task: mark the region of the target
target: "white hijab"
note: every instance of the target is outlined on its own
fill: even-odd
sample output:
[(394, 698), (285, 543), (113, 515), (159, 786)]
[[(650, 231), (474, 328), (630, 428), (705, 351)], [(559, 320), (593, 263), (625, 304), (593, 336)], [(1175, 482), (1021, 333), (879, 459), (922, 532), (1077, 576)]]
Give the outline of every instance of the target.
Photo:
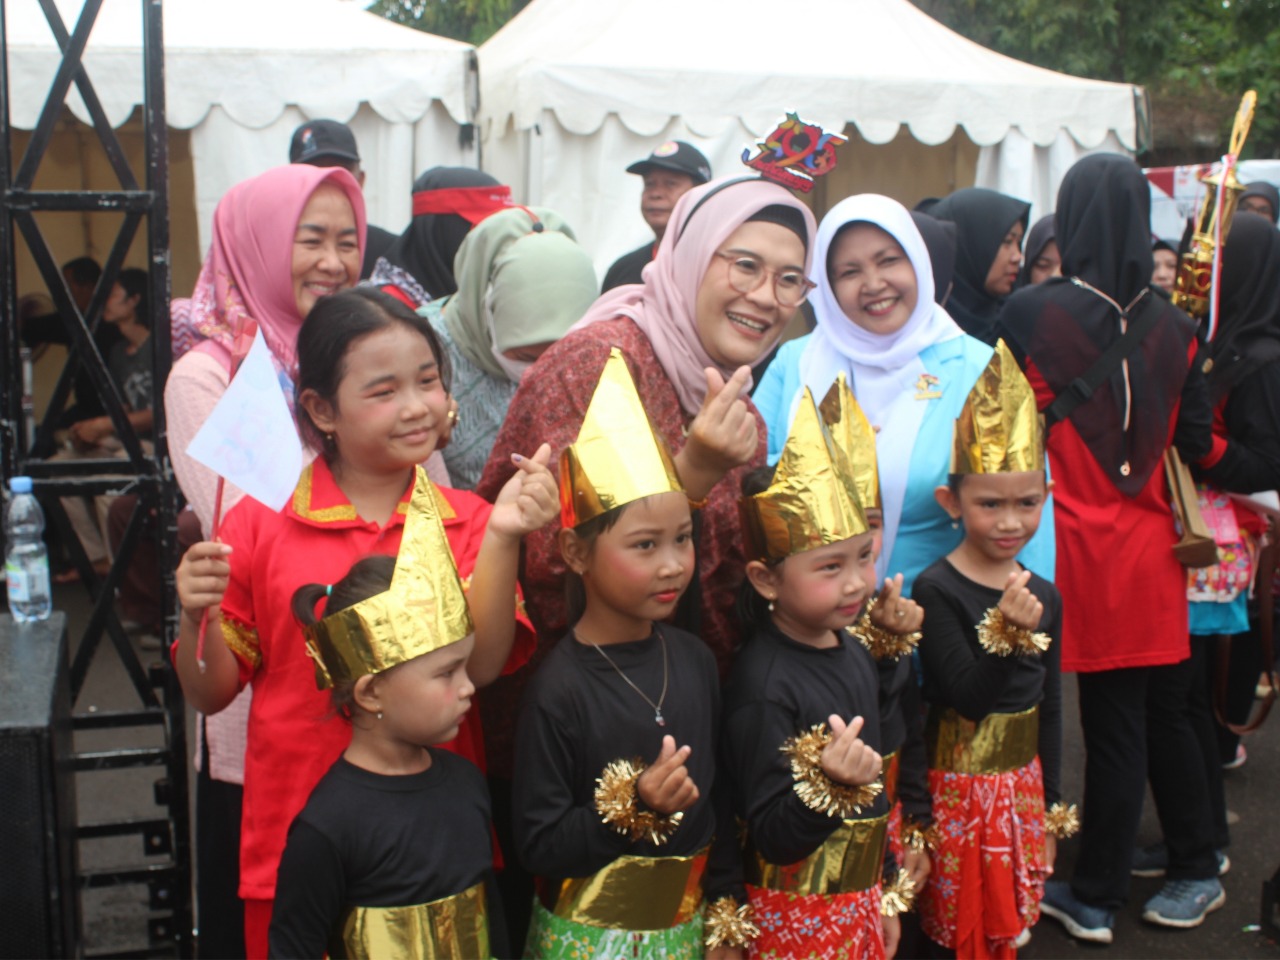
[[(908, 211), (895, 200), (875, 193), (849, 197), (830, 210), (819, 226), (814, 261), (818, 287), (810, 298), (818, 324), (799, 360), (801, 383), (811, 389), (815, 397), (823, 397), (838, 373), (845, 372), (870, 423), (878, 429), (877, 450), (884, 515), (883, 547), (878, 568), (883, 576), (893, 551), (904, 501), (912, 450), (929, 403), (917, 399), (919, 377), (927, 371), (918, 354), (930, 346), (962, 335), (961, 329), (934, 299), (933, 271), (925, 244)], [(904, 327), (891, 334), (874, 334), (851, 321), (840, 307), (833, 290), (827, 268), (830, 247), (842, 227), (856, 221), (871, 223), (890, 234), (901, 246), (915, 270), (918, 302)]]

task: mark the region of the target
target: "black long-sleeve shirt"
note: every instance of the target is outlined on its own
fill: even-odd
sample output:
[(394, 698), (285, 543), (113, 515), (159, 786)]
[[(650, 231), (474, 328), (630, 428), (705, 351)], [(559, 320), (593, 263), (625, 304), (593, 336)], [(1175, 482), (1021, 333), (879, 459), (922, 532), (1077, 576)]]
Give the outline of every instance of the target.
[[(513, 823), (518, 855), (528, 871), (554, 881), (591, 876), (622, 855), (657, 857), (693, 855), (717, 838), (703, 883), (709, 900), (726, 893), (740, 896), (741, 869), (732, 822), (718, 825), (714, 797), (717, 787), (715, 746), (719, 731), (720, 699), (717, 667), (713, 654), (697, 637), (666, 624), (656, 627), (666, 639), (668, 688), (661, 705), (665, 726), (656, 724), (654, 708), (626, 683), (619, 670), (656, 704), (660, 701), (664, 678), (662, 646), (657, 632), (644, 640), (601, 647), (617, 670), (593, 647), (578, 642), (571, 632), (554, 646), (527, 687), (517, 730), (513, 794)], [(639, 757), (646, 765), (655, 762), (665, 734), (693, 749), (685, 764), (700, 794), (667, 843), (634, 842), (603, 823), (593, 804), (596, 780), (611, 761)]]
[(1272, 364), (1259, 368), (1233, 387), (1222, 406), (1222, 423), (1226, 430), (1225, 449), (1212, 467), (1196, 469), (1197, 474), (1219, 489), (1230, 492), (1249, 493), (1280, 488), (1280, 364)]
[(1045, 606), (1039, 629), (1053, 640), (1046, 654), (999, 656), (984, 651), (978, 642), (977, 627), (988, 610), (998, 606), (1004, 591), (980, 584), (962, 575), (945, 557), (923, 571), (913, 585), (912, 598), (924, 608), (925, 619), (920, 650), (924, 677), (923, 694), (928, 703), (951, 708), (974, 723), (993, 713), (1019, 713), (1039, 704), (1039, 755), (1042, 765), (1046, 803), (1060, 800), (1060, 771), (1062, 744), (1061, 686), (1059, 665), (1062, 624), (1062, 602), (1057, 588), (1033, 573), (1027, 587)]
[[(808, 808), (796, 793), (788, 759), (779, 749), (788, 738), (805, 733), (834, 713), (847, 721), (858, 714), (865, 719), (860, 738), (878, 752), (882, 746), (879, 713), (879, 679), (874, 659), (849, 633), (841, 632), (841, 645), (823, 650), (797, 642), (770, 625), (758, 631), (740, 652), (726, 684), (723, 748), (725, 776), (732, 782), (735, 811), (747, 821), (751, 842), (758, 853), (771, 863), (787, 865), (804, 859), (824, 843), (843, 821)], [(858, 816), (872, 819), (888, 812), (884, 794)]]
[(885, 658), (876, 662), (879, 674), (881, 733), (884, 754), (899, 752), (898, 797), (906, 815), (925, 825), (932, 821), (932, 810), (927, 779), (927, 760), (923, 736), (923, 719), (918, 679), (913, 655), (905, 655), (897, 659)]

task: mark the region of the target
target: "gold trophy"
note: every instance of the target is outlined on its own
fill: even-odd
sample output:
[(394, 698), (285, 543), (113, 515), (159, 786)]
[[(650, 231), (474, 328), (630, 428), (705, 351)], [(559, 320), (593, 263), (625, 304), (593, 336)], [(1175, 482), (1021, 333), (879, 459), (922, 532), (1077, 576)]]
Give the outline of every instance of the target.
[[(1240, 197), (1245, 188), (1236, 175), (1234, 161), (1229, 168), (1225, 163), (1218, 173), (1204, 176), (1200, 180), (1207, 188), (1196, 222), (1189, 250), (1181, 259), (1172, 297), (1173, 303), (1195, 319), (1202, 319), (1209, 314), (1213, 264), (1219, 220), (1221, 224), (1221, 238), (1225, 241)], [(1233, 159), (1239, 155), (1253, 119), (1257, 98), (1256, 91), (1250, 90), (1244, 94), (1234, 122), (1228, 153)], [(1220, 185), (1222, 197), (1221, 208), (1218, 203)]]

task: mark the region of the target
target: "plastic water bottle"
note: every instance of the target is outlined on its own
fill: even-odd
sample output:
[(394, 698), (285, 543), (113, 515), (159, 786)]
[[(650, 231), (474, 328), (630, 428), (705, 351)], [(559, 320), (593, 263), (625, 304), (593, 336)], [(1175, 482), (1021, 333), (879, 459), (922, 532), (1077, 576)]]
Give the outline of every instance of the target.
[(28, 477), (13, 477), (10, 481), (11, 498), (4, 515), (6, 542), (5, 567), (9, 609), (17, 623), (48, 619), (51, 612), (51, 592), (47, 550), (42, 538), (45, 520), (41, 507), (32, 493), (32, 480)]

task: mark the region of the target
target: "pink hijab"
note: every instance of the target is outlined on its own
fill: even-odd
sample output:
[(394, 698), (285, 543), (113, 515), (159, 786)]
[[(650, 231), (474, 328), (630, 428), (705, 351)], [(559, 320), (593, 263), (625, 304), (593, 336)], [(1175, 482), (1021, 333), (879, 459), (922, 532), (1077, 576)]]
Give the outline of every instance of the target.
[(173, 301), (174, 359), (190, 348), (212, 355), (230, 371), (235, 357), (243, 355), (252, 340), (243, 340), (237, 349), (237, 333), (251, 332), (255, 322), (281, 369), (292, 379), (296, 370), (296, 340), (304, 318), (298, 315), (292, 281), (292, 246), (298, 223), (309, 198), (322, 183), (331, 183), (344, 191), (354, 210), (361, 256), (365, 247), (366, 221), (364, 200), (359, 184), (347, 170), (299, 164), (276, 167), (233, 186), (220, 200), (214, 214), (211, 246), (190, 299)]
[(631, 318), (646, 334), (658, 360), (675, 387), (683, 409), (692, 416), (700, 409), (706, 393), (705, 367), (717, 367), (727, 379), (734, 371), (712, 361), (698, 335), (695, 319), (696, 297), (713, 255), (735, 230), (763, 208), (779, 204), (800, 210), (807, 230), (805, 273), (810, 275), (817, 223), (809, 209), (782, 186), (754, 177), (725, 177), (690, 190), (677, 202), (654, 260), (643, 268), (643, 284), (622, 286), (601, 296), (573, 329), (622, 316)]

